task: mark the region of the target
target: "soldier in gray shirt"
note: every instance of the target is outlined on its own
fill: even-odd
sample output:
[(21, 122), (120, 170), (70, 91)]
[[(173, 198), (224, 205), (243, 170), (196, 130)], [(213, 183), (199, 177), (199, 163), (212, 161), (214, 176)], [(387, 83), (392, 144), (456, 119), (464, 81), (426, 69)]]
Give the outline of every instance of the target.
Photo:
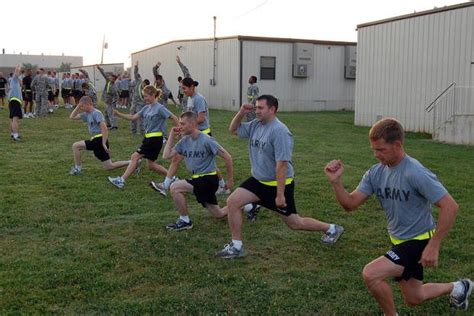
[(87, 71), (83, 69), (79, 69), (79, 71), (83, 74), (85, 78), (85, 82), (83, 82), (81, 87), (84, 94), (84, 95), (90, 96), (92, 100), (95, 108), (96, 106), (96, 109), (98, 105), (97, 100), (97, 93), (95, 88), (93, 84), (90, 79), (89, 75)]
[(87, 123), (88, 129), (91, 136), (90, 140), (83, 140), (73, 143), (73, 149), (75, 165), (71, 169), (69, 173), (71, 175), (76, 175), (80, 174), (82, 170), (81, 165), (81, 152), (83, 149), (93, 151), (95, 156), (102, 162), (104, 169), (108, 170), (112, 170), (129, 165), (130, 161), (122, 161), (112, 162), (109, 154), (108, 131), (105, 122), (104, 117), (100, 111), (94, 108), (92, 100), (89, 96), (83, 96), (76, 107), (70, 115), (70, 119), (77, 120), (82, 120)]
[(124, 187), (125, 181), (137, 168), (141, 159), (145, 157), (149, 169), (160, 173), (165, 176), (168, 171), (165, 167), (156, 163), (158, 156), (163, 144), (163, 129), (166, 119), (170, 119), (174, 121), (175, 126), (179, 123), (176, 116), (171, 113), (165, 106), (156, 101), (159, 96), (159, 90), (150, 85), (143, 88), (143, 93), (146, 106), (139, 112), (133, 115), (121, 113), (114, 109), (114, 114), (120, 117), (131, 121), (134, 120), (142, 119), (145, 131), (145, 137), (140, 148), (132, 154), (130, 165), (122, 176), (114, 177), (109, 177), (109, 181), (114, 185), (120, 189)]
[[(131, 89), (131, 95), (132, 105), (130, 110), (130, 114), (133, 115), (141, 111), (145, 104), (143, 96), (143, 88), (151, 83), (146, 79), (142, 81), (142, 78), (139, 72), (138, 61), (137, 61), (134, 67), (134, 77), (133, 86)], [(144, 128), (141, 120), (135, 120), (130, 122), (131, 130), (131, 134), (137, 133), (144, 134)]]
[(294, 198), (294, 171), (292, 162), (293, 136), (286, 126), (276, 118), (278, 103), (276, 98), (270, 95), (262, 95), (257, 99), (256, 114), (258, 119), (247, 123), (242, 123), (242, 118), (255, 107), (251, 104), (244, 104), (232, 120), (229, 129), (232, 134), (236, 134), (240, 137), (249, 139), (249, 152), (252, 176), (241, 184), (227, 199), (228, 217), (233, 240), (215, 255), (224, 258), (237, 258), (245, 255), (242, 239), (242, 219), (241, 210), (247, 203), (256, 203), (278, 213), (287, 226), (295, 230), (320, 231), (325, 232), (320, 241), (326, 244), (334, 244), (342, 234), (344, 230), (340, 225), (325, 223), (309, 217), (302, 217), (297, 214)]
[[(418, 305), (428, 300), (445, 295), (450, 295), (451, 305), (464, 311), (468, 306), (468, 298), (474, 285), (470, 279), (464, 279), (451, 283), (433, 283), (423, 284), (423, 267), (437, 267), (441, 243), (453, 225), (458, 211), (458, 205), (433, 173), (416, 160), (406, 154), (403, 147), (404, 139), (404, 130), (400, 123), (393, 119), (387, 118), (376, 123), (369, 132), (369, 139), (376, 158), (381, 161), (366, 172), (357, 188), (351, 193), (347, 192), (342, 181), (344, 169), (342, 162), (335, 159), (326, 165), (325, 172), (332, 186), (338, 201), (345, 210), (354, 211), (374, 193), (385, 211), (388, 223), (388, 231), (392, 246), (390, 250), (365, 266), (362, 273), (366, 285), (385, 315), (397, 315), (392, 290), (386, 280), (392, 278), (398, 281), (405, 302), (411, 306)], [(439, 220), (436, 226), (431, 209), (432, 203), (440, 208)]]
[[(231, 155), (211, 137), (199, 131), (198, 127), (196, 114), (192, 112), (186, 112), (180, 115), (179, 127), (172, 128), (169, 139), (165, 146), (163, 154), (163, 159), (171, 159), (176, 156), (177, 164), (172, 164), (168, 172), (167, 177), (173, 177), (177, 170), (178, 164), (184, 159), (188, 170), (192, 173), (191, 178), (186, 180), (177, 180), (171, 184), (170, 189), (172, 197), (180, 215), (177, 221), (166, 226), (168, 230), (178, 231), (190, 229), (194, 226), (190, 219), (184, 193), (188, 193), (193, 192), (198, 202), (208, 209), (212, 216), (216, 218), (224, 218), (227, 214), (227, 208), (220, 208), (217, 202), (216, 196), (216, 192), (219, 187), (219, 181), (217, 174), (216, 155), (224, 159), (227, 171), (227, 184), (229, 188), (233, 186), (233, 167)], [(174, 138), (180, 134), (184, 137), (173, 147)]]

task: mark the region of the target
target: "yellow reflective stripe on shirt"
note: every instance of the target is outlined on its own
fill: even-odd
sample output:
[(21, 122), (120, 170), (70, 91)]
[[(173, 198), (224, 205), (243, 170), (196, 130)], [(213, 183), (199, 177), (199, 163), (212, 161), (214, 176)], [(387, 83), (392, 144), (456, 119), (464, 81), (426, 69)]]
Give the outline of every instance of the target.
[[(278, 184), (276, 180), (272, 181), (260, 181), (259, 179), (259, 182), (265, 185), (270, 186), (277, 186), (277, 184)], [(293, 182), (294, 179), (292, 178), (287, 178), (285, 181), (285, 185), (287, 185)]]
[(107, 82), (106, 89), (106, 93), (108, 94), (110, 90), (110, 85), (112, 84), (109, 82), (111, 81)]
[(100, 134), (97, 134), (93, 136), (92, 135), (91, 140), (92, 140), (96, 138), (102, 137), (104, 135)]
[(434, 228), (433, 230), (426, 232), (409, 239), (398, 239), (392, 236), (390, 236), (390, 241), (391, 239), (392, 244), (397, 245), (407, 241), (414, 240), (424, 240), (429, 239), (432, 237), (436, 230)]
[(145, 136), (145, 138), (159, 137), (163, 135), (163, 133), (161, 132), (149, 132), (151, 133), (146, 133)]
[(21, 99), (14, 97), (12, 97), (8, 100), (11, 101), (16, 101), (20, 103), (20, 106), (22, 104), (22, 100), (19, 100)]
[(202, 133), (207, 134), (211, 133), (211, 131), (210, 127), (206, 129), (201, 131)]
[(217, 175), (217, 172), (215, 171), (212, 172), (203, 174), (196, 174), (192, 175), (192, 177), (193, 179), (209, 175)]

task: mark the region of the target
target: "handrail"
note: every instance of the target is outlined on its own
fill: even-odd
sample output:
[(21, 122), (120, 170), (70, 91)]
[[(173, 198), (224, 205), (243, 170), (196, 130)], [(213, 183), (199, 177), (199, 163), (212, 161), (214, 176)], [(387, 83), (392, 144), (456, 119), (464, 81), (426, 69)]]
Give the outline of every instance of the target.
[(425, 111), (430, 112), (432, 111), (436, 102), (448, 91), (451, 87), (456, 85), (456, 82), (452, 82), (442, 93), (435, 98), (435, 100), (430, 103), (425, 109)]

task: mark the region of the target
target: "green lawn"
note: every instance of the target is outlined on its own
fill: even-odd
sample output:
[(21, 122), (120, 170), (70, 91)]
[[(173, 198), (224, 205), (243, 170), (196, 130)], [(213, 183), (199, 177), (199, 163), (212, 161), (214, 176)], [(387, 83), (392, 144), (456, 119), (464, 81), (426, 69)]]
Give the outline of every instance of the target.
[[(353, 112), (283, 113), (279, 117), (294, 132), (297, 206), (300, 214), (343, 225), (346, 231), (339, 242), (330, 248), (319, 243), (320, 233), (292, 232), (270, 211), (262, 211), (256, 223), (244, 222), (244, 241), (248, 256), (240, 260), (224, 261), (213, 256), (231, 238), (226, 220), (214, 220), (190, 195), (189, 200), (194, 227), (191, 231), (168, 233), (163, 227), (177, 218), (171, 198), (162, 197), (148, 187), (148, 182), (159, 177), (147, 170), (128, 179), (124, 190), (119, 190), (106, 181), (109, 175), (120, 175), (122, 171), (105, 172), (91, 152), (83, 152), (83, 174), (69, 177), (68, 172), (73, 163), (71, 143), (89, 137), (84, 123), (67, 120), (68, 111), (62, 109), (44, 119), (21, 120), (22, 143), (14, 143), (9, 140), (7, 110), (1, 111), (0, 158), (0, 314), (29, 313), (212, 314), (301, 314), (376, 315), (381, 313), (363, 283), (360, 272), (366, 263), (384, 253), (389, 246), (384, 215), (376, 201), (372, 199), (354, 214), (345, 213), (337, 203), (323, 172), (324, 165), (331, 159), (341, 158), (346, 164), (345, 182), (348, 188), (354, 189), (362, 175), (375, 161), (367, 141), (368, 128), (353, 126)], [(435, 172), (461, 206), (456, 225), (443, 244), (439, 268), (425, 270), (425, 279), (431, 281), (451, 281), (463, 276), (474, 277), (473, 212), (474, 148), (435, 143), (426, 134), (407, 134), (406, 151)], [(234, 113), (223, 111), (211, 111), (213, 135), (233, 155), (236, 184), (248, 177), (250, 173), (246, 142), (230, 136), (226, 129)], [(126, 159), (141, 144), (141, 137), (129, 135), (128, 121), (120, 120), (119, 131), (112, 131), (110, 138), (112, 160)], [(436, 299), (415, 308), (405, 306), (396, 288), (396, 303), (401, 314), (434, 315), (450, 313), (447, 298)], [(184, 177), (187, 172), (181, 167), (179, 176)], [(225, 170), (221, 159), (218, 164)]]

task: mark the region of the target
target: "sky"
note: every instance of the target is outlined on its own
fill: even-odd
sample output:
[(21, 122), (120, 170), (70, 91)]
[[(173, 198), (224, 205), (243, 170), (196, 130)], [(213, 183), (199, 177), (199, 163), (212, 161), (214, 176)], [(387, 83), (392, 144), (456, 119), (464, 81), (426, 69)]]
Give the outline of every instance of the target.
[(173, 40), (213, 37), (213, 16), (217, 17), (216, 37), (240, 35), (342, 41), (357, 41), (356, 25), (364, 23), (468, 1), (430, 0), (334, 0), (328, 1), (304, 0), (238, 0), (234, 1), (188, 0), (172, 1), (150, 0), (83, 0), (77, 1), (41, 0), (1, 0), (0, 20), (3, 26), (0, 36), (0, 48), (4, 48), (6, 53), (11, 53), (83, 56), (84, 65), (100, 63), (101, 57), (101, 48), (104, 35), (109, 48), (104, 51), (104, 63), (124, 63), (126, 67), (130, 66), (131, 53)]

